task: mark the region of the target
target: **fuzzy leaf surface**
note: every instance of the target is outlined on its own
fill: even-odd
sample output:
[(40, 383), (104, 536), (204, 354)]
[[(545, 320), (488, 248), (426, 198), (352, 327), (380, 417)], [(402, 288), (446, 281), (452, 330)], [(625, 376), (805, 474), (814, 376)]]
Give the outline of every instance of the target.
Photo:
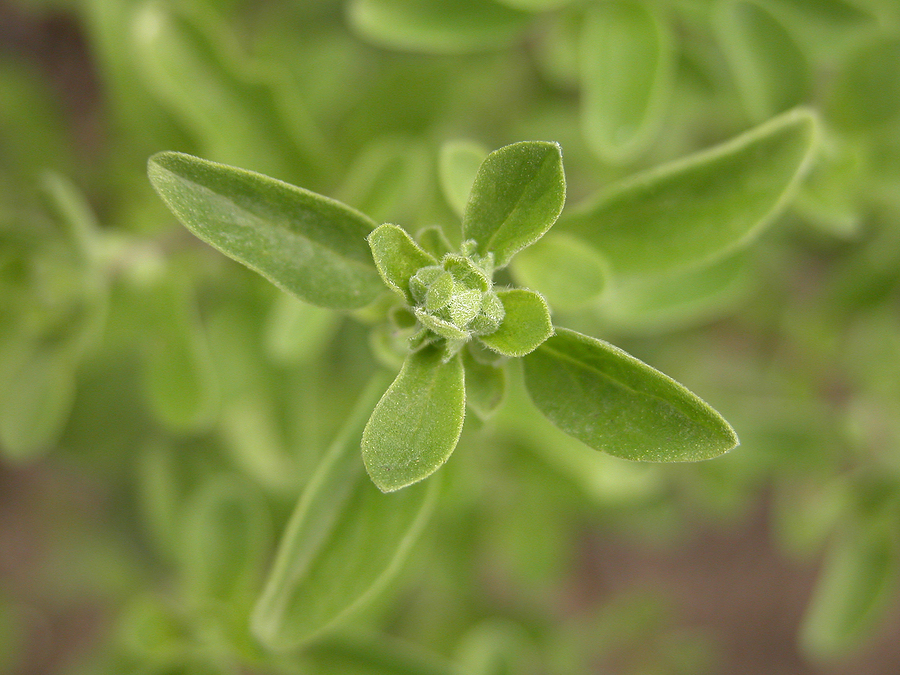
[(436, 471), (449, 457), (455, 448), (461, 432), (465, 413), (465, 388), (463, 365), (458, 355), (446, 362), (442, 362), (442, 351), (432, 346), (408, 355), (399, 374), (374, 409), (362, 435), (362, 451), (364, 463), (374, 483), (384, 492), (391, 492), (420, 481)]
[(463, 223), (463, 239), (475, 239), (478, 245), (477, 250), (482, 256), (493, 251), (497, 268), (506, 266), (515, 253), (538, 240), (556, 221), (565, 203), (565, 180), (560, 146), (554, 142), (526, 141), (503, 147), (491, 153), (479, 167), (464, 214)]
[(549, 309), (546, 302), (540, 294), (526, 289), (511, 289), (496, 292), (505, 309), (505, 316), (498, 331), (477, 338), (492, 350), (505, 356), (520, 357), (533, 351), (553, 333)]
[(563, 220), (559, 225), (595, 246), (611, 264), (613, 274), (624, 276), (652, 274), (707, 263), (736, 249), (748, 242), (785, 207), (810, 163), (817, 136), (816, 119), (810, 111), (799, 109), (784, 114), (726, 143), (624, 180), (604, 190)]
[(262, 275), (280, 288), (312, 304), (337, 309), (361, 308), (374, 300), (383, 289), (365, 238), (376, 225), (368, 217), (339, 202), (260, 174), (173, 152), (162, 152), (150, 158), (148, 170), (151, 183), (179, 220), (195, 235), (223, 253)]
[(376, 266), (384, 282), (403, 297), (409, 305), (415, 305), (415, 299), (411, 293), (409, 285), (410, 279), (422, 267), (437, 264), (437, 260), (423, 249), (401, 228), (392, 224), (386, 223), (379, 226), (369, 234), (368, 240)]
[(609, 343), (563, 328), (557, 328), (556, 333), (524, 359), (525, 384), (534, 403), (553, 424), (593, 448), (624, 459), (657, 462), (696, 461), (718, 456), (737, 446), (737, 437), (730, 425), (712, 408), (680, 384)]
[(272, 570), (251, 617), (251, 628), (255, 636), (266, 646), (278, 652), (296, 648), (318, 636), (373, 598), (397, 571), (433, 510), (439, 488), (437, 480), (390, 495), (381, 493), (367, 477), (358, 454), (359, 438), (371, 408), (384, 386), (383, 378), (379, 377), (366, 389), (302, 494), (281, 541)]

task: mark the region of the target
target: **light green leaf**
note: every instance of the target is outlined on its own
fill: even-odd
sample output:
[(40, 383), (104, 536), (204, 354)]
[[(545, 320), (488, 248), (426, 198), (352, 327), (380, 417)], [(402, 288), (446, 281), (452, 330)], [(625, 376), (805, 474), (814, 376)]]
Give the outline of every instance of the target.
[(441, 146), (438, 166), (440, 183), (444, 196), (451, 207), (459, 217), (463, 218), (465, 210), (474, 181), (480, 166), (488, 154), (488, 150), (478, 143), (467, 141), (448, 141)]
[(837, 76), (828, 104), (829, 121), (842, 130), (870, 134), (873, 129), (897, 122), (900, 118), (900, 36), (883, 36), (866, 44), (852, 55)]
[(761, 5), (749, 0), (725, 0), (718, 7), (715, 19), (719, 37), (729, 61), (746, 108), (751, 118), (758, 122), (802, 103), (808, 98), (811, 86), (811, 75), (806, 58), (796, 41), (779, 19)]
[(547, 299), (549, 304), (557, 310), (576, 309), (595, 301), (602, 293), (606, 286), (607, 264), (594, 248), (577, 238), (562, 232), (550, 232), (534, 245), (520, 252), (511, 263), (512, 272), (522, 286), (538, 289)]
[(325, 309), (299, 301), (293, 295), (279, 294), (270, 310), (265, 327), (264, 340), (266, 351), (270, 358), (282, 364), (303, 363), (314, 363), (321, 355), (333, 338), (338, 329), (340, 315)]
[(458, 355), (446, 362), (442, 361), (442, 351), (433, 347), (427, 347), (408, 356), (399, 374), (376, 406), (362, 435), (362, 453), (366, 468), (374, 483), (384, 492), (392, 492), (426, 478), (443, 465), (455, 448), (462, 429), (465, 411), (465, 389), (463, 365)]
[(347, 10), (351, 25), (365, 37), (376, 43), (390, 48), (431, 53), (462, 53), (487, 49), (500, 48), (515, 40), (533, 16), (529, 13), (520, 11), (498, 4), (492, 0), (351, 0)]
[(417, 232), (416, 240), (421, 247), (436, 258), (441, 259), (447, 253), (451, 252), (453, 248), (442, 229), (435, 225), (426, 227)]
[(498, 290), (497, 294), (504, 306), (505, 316), (498, 330), (494, 332), (477, 338), (490, 349), (505, 356), (520, 357), (531, 352), (552, 335), (553, 331), (549, 309), (541, 294), (525, 289)]
[(799, 109), (784, 114), (726, 143), (624, 180), (605, 189), (563, 219), (560, 226), (581, 236), (600, 251), (609, 262), (615, 275), (661, 274), (671, 270), (708, 263), (746, 244), (781, 211), (793, 195), (810, 162), (817, 140), (817, 119), (809, 110)]
[(334, 200), (259, 174), (211, 162), (180, 153), (164, 152), (150, 158), (148, 172), (154, 188), (183, 224), (197, 236), (222, 252), (264, 276), (277, 286), (310, 303), (335, 309), (351, 309), (365, 306), (377, 297), (382, 288), (365, 238), (376, 225), (366, 216)]
[(560, 146), (554, 142), (526, 141), (503, 147), (491, 153), (479, 167), (463, 217), (463, 238), (477, 241), (477, 251), (482, 255), (493, 252), (497, 268), (506, 266), (515, 253), (538, 240), (555, 222), (565, 204), (565, 180)]
[(207, 607), (218, 608), (220, 603), (248, 604), (261, 581), (265, 563), (269, 556), (272, 542), (272, 523), (265, 500), (249, 483), (224, 476), (219, 476), (208, 480), (186, 505), (183, 517), (183, 538), (180, 550), (183, 557), (184, 574), (189, 596), (198, 608)]
[(502, 4), (516, 9), (520, 9), (525, 11), (538, 12), (548, 11), (560, 8), (568, 4), (572, 4), (575, 0), (497, 0)]
[(533, 401), (548, 419), (562, 430), (594, 448), (625, 459), (657, 462), (694, 461), (712, 458), (733, 449), (739, 443), (733, 429), (715, 410), (677, 382), (610, 344), (563, 328), (557, 328), (555, 334), (524, 359), (525, 382)]
[(648, 148), (659, 132), (672, 89), (675, 55), (671, 37), (663, 20), (649, 4), (625, 0), (610, 0), (596, 5), (588, 12), (581, 38), (582, 125), (587, 142), (601, 158), (617, 162), (628, 161)]
[(827, 556), (800, 631), (800, 643), (805, 652), (816, 659), (830, 661), (851, 651), (857, 646), (882, 615), (897, 585), (897, 551), (889, 533), (882, 523), (864, 525), (862, 531), (842, 533)]
[(296, 648), (320, 635), (369, 601), (395, 576), (435, 506), (439, 482), (435, 480), (389, 495), (381, 493), (367, 477), (358, 454), (359, 438), (372, 407), (384, 387), (384, 378), (377, 377), (367, 388), (302, 494), (281, 541), (272, 570), (251, 617), (252, 632), (267, 648), (282, 651)]
[(491, 364), (483, 363), (472, 356), (471, 351), (467, 349), (462, 351), (465, 374), (466, 404), (480, 419), (485, 420), (491, 417), (503, 401), (505, 396), (507, 379), (505, 370), (501, 364)]
[(403, 297), (408, 305), (416, 305), (416, 300), (410, 291), (410, 280), (420, 268), (437, 264), (437, 260), (423, 249), (401, 228), (395, 225), (386, 223), (379, 226), (368, 235), (368, 242), (378, 271), (385, 283)]

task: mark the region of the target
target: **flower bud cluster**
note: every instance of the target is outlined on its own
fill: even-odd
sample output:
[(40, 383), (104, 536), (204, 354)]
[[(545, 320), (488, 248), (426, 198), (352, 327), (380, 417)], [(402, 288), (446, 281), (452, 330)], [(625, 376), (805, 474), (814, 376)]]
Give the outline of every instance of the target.
[(493, 258), (492, 254), (482, 257), (474, 253), (473, 243), (465, 242), (461, 254), (447, 253), (438, 265), (431, 265), (420, 268), (410, 280), (410, 292), (416, 304), (412, 309), (416, 318), (426, 332), (431, 334), (429, 341), (439, 338), (447, 339), (448, 352), (455, 352), (473, 336), (487, 335), (499, 329), (505, 314), (503, 304), (492, 288)]

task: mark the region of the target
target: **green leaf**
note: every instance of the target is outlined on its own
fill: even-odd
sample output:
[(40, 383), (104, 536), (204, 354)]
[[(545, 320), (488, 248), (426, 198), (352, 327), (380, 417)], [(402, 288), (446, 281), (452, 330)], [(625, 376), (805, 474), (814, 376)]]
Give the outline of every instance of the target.
[(534, 245), (517, 254), (511, 265), (512, 273), (522, 286), (539, 289), (554, 309), (560, 310), (581, 308), (600, 297), (606, 287), (607, 264), (595, 249), (576, 237), (560, 232), (550, 232)]
[(505, 356), (520, 357), (531, 352), (552, 335), (553, 331), (549, 309), (546, 302), (540, 294), (526, 289), (499, 290), (497, 294), (504, 307), (505, 315), (499, 329), (494, 332), (477, 338), (490, 349)]
[(477, 241), (477, 250), (482, 256), (492, 251), (498, 268), (506, 265), (515, 253), (538, 240), (554, 223), (562, 210), (565, 200), (565, 180), (560, 146), (556, 143), (527, 141), (503, 147), (491, 153), (479, 167), (463, 217), (463, 238)]
[(842, 533), (828, 554), (801, 627), (800, 644), (806, 653), (819, 660), (832, 660), (849, 652), (863, 640), (881, 617), (897, 585), (897, 550), (887, 529), (877, 522), (863, 525), (862, 531)]
[(465, 210), (474, 181), (480, 166), (487, 156), (489, 152), (480, 144), (468, 141), (448, 141), (441, 146), (438, 164), (440, 183), (444, 195), (449, 205), (460, 218), (464, 217)]
[(421, 247), (436, 258), (441, 259), (446, 253), (450, 253), (453, 249), (452, 245), (448, 240), (443, 230), (437, 225), (426, 227), (417, 232), (416, 240)]
[(480, 419), (485, 420), (492, 416), (504, 399), (506, 391), (506, 372), (501, 364), (491, 364), (483, 363), (472, 356), (470, 349), (462, 351), (465, 377), (466, 404)]
[(460, 357), (455, 356), (446, 362), (442, 361), (442, 351), (433, 347), (427, 347), (419, 351), (409, 354), (399, 374), (376, 406), (362, 435), (362, 453), (366, 468), (374, 483), (384, 492), (391, 492), (420, 481), (433, 473), (447, 460), (455, 448), (462, 429), (465, 411), (464, 371)]
[(827, 107), (829, 121), (842, 130), (861, 133), (871, 133), (873, 129), (895, 123), (900, 119), (900, 37), (890, 35), (881, 37), (866, 44), (851, 56), (838, 74)]
[(611, 0), (597, 4), (588, 12), (581, 38), (582, 125), (587, 142), (602, 159), (619, 162), (628, 161), (648, 148), (659, 132), (672, 90), (675, 55), (671, 37), (664, 21), (649, 4), (623, 0)]
[(279, 651), (293, 649), (317, 637), (372, 599), (396, 574), (433, 510), (439, 487), (438, 480), (412, 487), (397, 494), (385, 495), (376, 488), (366, 475), (358, 454), (359, 438), (372, 407), (384, 387), (384, 380), (378, 376), (366, 389), (302, 494), (281, 541), (272, 570), (251, 617), (251, 630), (266, 647)]
[(658, 274), (681, 268), (708, 263), (746, 244), (783, 209), (793, 195), (810, 162), (817, 140), (817, 119), (809, 110), (799, 109), (784, 114), (726, 143), (621, 181), (600, 192), (562, 220), (560, 226), (579, 235), (598, 249), (611, 264), (613, 274), (624, 276)]
[(386, 634), (354, 634), (329, 636), (308, 646), (304, 652), (316, 666), (308, 671), (311, 675), (330, 675), (339, 673), (343, 675), (456, 675), (455, 669), (441, 657), (421, 649), (414, 645)]
[(431, 53), (458, 53), (503, 47), (517, 37), (532, 18), (531, 14), (500, 5), (491, 0), (351, 0), (348, 9), (348, 16), (353, 27), (371, 41), (390, 48)]
[(410, 290), (410, 280), (420, 268), (437, 264), (437, 260), (423, 249), (401, 228), (395, 225), (386, 223), (379, 226), (368, 235), (368, 242), (378, 271), (385, 283), (403, 297), (409, 306), (415, 305), (416, 301)]
[(185, 581), (189, 595), (197, 608), (210, 607), (219, 609), (219, 603), (249, 604), (261, 581), (265, 563), (269, 557), (272, 541), (272, 522), (265, 500), (249, 483), (224, 476), (209, 479), (186, 505), (183, 517), (183, 538), (180, 552), (183, 556)]
[(779, 19), (761, 5), (747, 0), (728, 0), (721, 3), (716, 14), (716, 27), (738, 85), (745, 106), (752, 120), (761, 121), (802, 103), (809, 97), (811, 86), (811, 75), (807, 59), (793, 37)]
[(295, 297), (285, 294), (279, 294), (270, 310), (265, 327), (264, 342), (268, 356), (275, 361), (283, 364), (302, 363), (306, 364), (313, 363), (320, 357), (337, 332), (340, 316), (329, 310), (298, 301)]
[(199, 238), (268, 279), (278, 287), (310, 303), (335, 309), (352, 309), (366, 306), (383, 290), (365, 238), (376, 224), (362, 214), (334, 200), (256, 173), (211, 162), (180, 153), (164, 152), (150, 158), (148, 172), (153, 186), (180, 221)]
[(738, 440), (732, 428), (716, 411), (680, 384), (610, 344), (563, 328), (557, 328), (555, 334), (524, 359), (525, 383), (534, 403), (553, 424), (591, 447), (625, 459), (656, 462), (695, 461), (715, 457), (736, 447)]

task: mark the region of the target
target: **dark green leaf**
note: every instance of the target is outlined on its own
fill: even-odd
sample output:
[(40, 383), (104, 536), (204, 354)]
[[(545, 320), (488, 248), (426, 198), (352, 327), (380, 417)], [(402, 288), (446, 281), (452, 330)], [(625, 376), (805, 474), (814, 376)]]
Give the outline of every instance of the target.
[(359, 438), (372, 407), (384, 386), (383, 378), (378, 377), (368, 386), (303, 493), (289, 522), (263, 593), (252, 614), (251, 627), (254, 634), (265, 646), (278, 651), (293, 649), (320, 635), (372, 599), (398, 571), (435, 505), (439, 483), (436, 479), (389, 496), (380, 492), (367, 477), (358, 454)]
[(423, 249), (401, 228), (395, 225), (386, 223), (378, 227), (369, 234), (368, 240), (376, 266), (384, 282), (403, 297), (410, 306), (415, 305), (416, 301), (410, 290), (410, 280), (420, 268), (437, 264), (437, 260)]
[(547, 339), (553, 332), (549, 310), (545, 301), (538, 293), (525, 289), (498, 290), (497, 294), (504, 306), (505, 315), (499, 329), (492, 333), (477, 337), (481, 342), (491, 349), (505, 356), (519, 357), (531, 352)]
[(786, 113), (726, 143), (627, 179), (604, 190), (565, 218), (560, 225), (579, 235), (598, 248), (609, 261), (615, 275), (660, 274), (670, 270), (708, 263), (746, 244), (782, 210), (795, 191), (810, 162), (817, 138), (816, 118), (810, 111), (801, 109)]
[(653, 5), (626, 0), (609, 0), (598, 4), (589, 11), (584, 27), (581, 42), (582, 121), (586, 140), (599, 156), (610, 161), (626, 161), (645, 150), (655, 138), (660, 128), (672, 90), (674, 55), (672, 39), (663, 20), (657, 15)]
[(475, 239), (479, 254), (494, 253), (496, 267), (504, 267), (515, 253), (538, 240), (555, 222), (565, 204), (565, 180), (560, 146), (554, 143), (527, 141), (503, 147), (491, 153), (479, 167), (465, 211), (463, 222), (463, 239)]
[(420, 481), (433, 473), (447, 460), (455, 448), (462, 429), (465, 411), (465, 390), (463, 365), (458, 355), (446, 362), (442, 361), (442, 351), (431, 346), (418, 351), (409, 354), (399, 374), (376, 406), (364, 431), (362, 439), (362, 453), (366, 468), (375, 484), (384, 492), (391, 492)]
[(458, 53), (503, 47), (517, 37), (531, 18), (531, 14), (500, 5), (491, 0), (351, 0), (348, 11), (351, 24), (366, 38), (390, 48), (437, 53)]
[(267, 278), (277, 286), (312, 304), (338, 309), (351, 309), (365, 306), (377, 297), (382, 288), (365, 238), (376, 224), (362, 214), (336, 201), (259, 174), (211, 162), (180, 153), (164, 152), (150, 158), (148, 171), (153, 186), (182, 223), (198, 237)]
[(557, 328), (555, 334), (524, 359), (526, 386), (537, 407), (560, 429), (594, 448), (625, 459), (656, 462), (693, 461), (712, 458), (733, 449), (738, 442), (734, 431), (718, 413), (680, 384), (610, 344), (563, 328)]

